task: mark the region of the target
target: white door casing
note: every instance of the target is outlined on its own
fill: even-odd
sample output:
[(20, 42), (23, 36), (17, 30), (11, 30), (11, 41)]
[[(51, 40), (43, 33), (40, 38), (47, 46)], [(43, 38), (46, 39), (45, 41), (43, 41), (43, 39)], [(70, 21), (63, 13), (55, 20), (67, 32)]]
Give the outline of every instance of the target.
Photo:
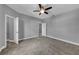
[[(19, 19), (18, 17), (14, 17), (7, 14), (5, 14), (5, 43), (6, 45), (4, 46), (7, 46), (7, 41), (13, 42), (17, 44), (18, 44), (18, 38), (19, 40), (18, 35), (18, 31)], [(7, 40), (7, 24), (8, 18), (6, 17), (13, 18), (14, 22), (14, 40)]]
[(46, 23), (42, 23), (42, 36), (46, 36)]

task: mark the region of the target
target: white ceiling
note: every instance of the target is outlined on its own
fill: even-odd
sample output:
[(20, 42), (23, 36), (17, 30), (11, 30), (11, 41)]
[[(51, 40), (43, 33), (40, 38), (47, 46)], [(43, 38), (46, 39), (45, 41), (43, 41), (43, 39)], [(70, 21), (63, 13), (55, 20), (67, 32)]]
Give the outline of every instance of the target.
[(44, 5), (45, 7), (52, 6), (53, 8), (47, 12), (49, 12), (49, 14), (48, 15), (44, 14), (40, 15), (41, 16), (37, 15), (40, 13), (36, 12), (33, 12), (33, 10), (38, 10), (39, 9), (37, 4), (7, 4), (9, 7), (20, 13), (31, 16), (36, 17), (42, 19), (47, 18), (53, 15), (57, 15), (63, 13), (71, 11), (71, 10), (79, 8), (79, 4), (48, 4)]

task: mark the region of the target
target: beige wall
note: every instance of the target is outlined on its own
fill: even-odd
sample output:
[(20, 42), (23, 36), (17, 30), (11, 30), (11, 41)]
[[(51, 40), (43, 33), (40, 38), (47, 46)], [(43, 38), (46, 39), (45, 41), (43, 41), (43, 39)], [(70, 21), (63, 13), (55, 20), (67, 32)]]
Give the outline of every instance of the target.
[(23, 15), (22, 17), (21, 15), (21, 20), (25, 21), (24, 22), (24, 38), (28, 38), (35, 37), (39, 35), (39, 24), (41, 21), (37, 18), (32, 17)]
[[(36, 23), (39, 22), (39, 19), (33, 17), (27, 16), (27, 15), (24, 15), (17, 12), (5, 5), (2, 5), (0, 4), (0, 48), (2, 48), (3, 46), (5, 46), (5, 14), (8, 14), (14, 17), (19, 17), (19, 20), (24, 22), (24, 23), (22, 23), (20, 22), (20, 24), (24, 24), (22, 26), (20, 25), (20, 28), (19, 28), (20, 30), (19, 30), (19, 34), (21, 34), (19, 35), (21, 39), (21, 37), (26, 37), (27, 38), (28, 36), (25, 36), (25, 34), (27, 34), (27, 32), (25, 32), (27, 28), (25, 25), (30, 25), (31, 23), (30, 22), (34, 23), (34, 24)], [(35, 31), (31, 31), (31, 33), (29, 35), (31, 35), (31, 33), (34, 35), (36, 35), (37, 31), (36, 32)], [(32, 28), (36, 28), (35, 30), (38, 30), (38, 28), (37, 28), (33, 25), (33, 26), (31, 25)], [(30, 28), (29, 28), (29, 32), (30, 32)], [(24, 36), (21, 36), (21, 35), (24, 35)], [(23, 28), (22, 26), (24, 26)], [(34, 22), (31, 22), (34, 21)], [(29, 21), (31, 21), (29, 22)], [(24, 27), (26, 27), (24, 28)], [(22, 32), (22, 31), (24, 31)], [(24, 33), (23, 32), (24, 32)]]
[(1, 49), (4, 45), (5, 47), (5, 22), (4, 17), (5, 19), (3, 12), (3, 7), (4, 6), (0, 5), (0, 47)]
[(66, 13), (53, 17), (52, 17), (48, 19), (46, 20), (48, 20), (47, 23), (47, 36), (49, 36), (61, 39), (74, 42), (79, 43), (79, 9), (75, 10), (74, 10), (70, 12)]

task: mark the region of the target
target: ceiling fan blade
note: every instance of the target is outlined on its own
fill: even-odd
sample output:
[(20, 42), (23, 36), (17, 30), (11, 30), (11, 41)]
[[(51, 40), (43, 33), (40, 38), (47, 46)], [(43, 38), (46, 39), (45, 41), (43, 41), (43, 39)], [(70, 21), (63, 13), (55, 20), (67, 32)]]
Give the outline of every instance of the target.
[(52, 7), (49, 7), (44, 10), (47, 10), (52, 9)]
[(38, 14), (41, 15), (41, 13)]
[(32, 12), (39, 12), (39, 10), (35, 10)]
[(42, 5), (40, 4), (38, 4), (40, 9), (41, 9)]
[(46, 14), (48, 14), (48, 12), (43, 12)]

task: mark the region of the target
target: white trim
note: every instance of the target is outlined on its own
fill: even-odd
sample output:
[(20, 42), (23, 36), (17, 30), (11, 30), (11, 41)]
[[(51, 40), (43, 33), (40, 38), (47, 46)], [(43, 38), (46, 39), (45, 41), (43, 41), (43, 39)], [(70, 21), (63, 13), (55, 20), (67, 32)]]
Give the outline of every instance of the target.
[(46, 36), (46, 29), (47, 25), (46, 27), (47, 24), (46, 23), (42, 23), (42, 36)]
[(10, 15), (6, 14), (4, 15), (11, 18), (16, 18)]
[(15, 41), (13, 40), (8, 40), (6, 41), (13, 42), (15, 43)]
[(7, 30), (6, 21), (7, 23), (6, 19), (6, 15), (5, 18), (5, 46), (7, 46), (7, 43), (6, 40), (7, 42), (6, 37), (7, 37), (6, 34), (6, 28)]
[[(14, 19), (17, 18), (10, 15), (6, 14), (5, 15), (5, 46), (7, 46), (7, 34), (6, 35), (7, 31), (7, 24), (6, 26), (7, 21), (7, 17), (14, 18)], [(12, 40), (8, 40), (8, 41), (13, 42), (15, 42), (16, 43), (14, 39), (14, 41)]]
[(47, 35), (47, 37), (52, 38), (58, 40), (69, 43), (75, 45), (79, 46), (79, 43), (74, 42), (62, 39), (54, 37)]
[(32, 36), (34, 37), (22, 38), (24, 39), (19, 39), (19, 42), (21, 40), (25, 40), (38, 37), (40, 36)]
[(0, 53), (4, 48), (5, 50), (6, 46), (2, 46), (4, 47), (0, 48)]

